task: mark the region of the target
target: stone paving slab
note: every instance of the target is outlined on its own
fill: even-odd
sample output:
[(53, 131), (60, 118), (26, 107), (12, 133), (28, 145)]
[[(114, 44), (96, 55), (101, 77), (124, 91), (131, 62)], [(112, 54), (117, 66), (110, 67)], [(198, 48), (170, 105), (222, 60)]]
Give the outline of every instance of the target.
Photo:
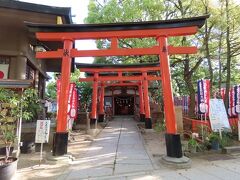
[(135, 172), (145, 171), (149, 171), (153, 170), (153, 168), (151, 164), (134, 164), (131, 163), (127, 164), (116, 164), (115, 167), (114, 174), (121, 174)]
[(208, 174), (213, 176), (219, 179), (226, 180), (239, 180), (240, 178), (239, 174), (232, 171), (227, 170), (227, 169), (215, 166), (208, 166), (210, 167), (205, 168), (207, 167), (200, 167), (199, 170), (201, 170), (203, 174)]
[(178, 171), (180, 176), (182, 176), (186, 178), (187, 179), (202, 180), (217, 180), (219, 179), (215, 176), (207, 173), (203, 173), (201, 170), (197, 169), (186, 169), (188, 170), (184, 170)]
[(111, 166), (107, 167), (106, 168), (106, 164), (105, 166), (93, 167), (95, 166), (91, 167), (84, 168), (82, 169), (76, 168), (76, 170), (72, 170), (69, 174), (65, 179), (71, 180), (75, 180), (87, 178), (93, 177), (104, 176), (108, 176), (112, 175), (112, 168)]

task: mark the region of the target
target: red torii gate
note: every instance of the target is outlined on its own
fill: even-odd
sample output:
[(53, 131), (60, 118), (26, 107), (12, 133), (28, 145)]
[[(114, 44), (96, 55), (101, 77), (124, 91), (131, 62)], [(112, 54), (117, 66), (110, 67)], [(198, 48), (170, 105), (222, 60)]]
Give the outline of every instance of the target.
[[(167, 132), (165, 136), (166, 140), (167, 156), (181, 158), (182, 154), (180, 136), (176, 130), (176, 122), (171, 83), (170, 69), (168, 56), (175, 54), (188, 54), (197, 52), (197, 47), (174, 47), (167, 44), (167, 37), (192, 35), (197, 32), (198, 28), (202, 27), (209, 15), (197, 17), (162, 21), (142, 22), (108, 24), (57, 25), (41, 24), (26, 23), (30, 31), (36, 32), (36, 38), (41, 41), (63, 42), (63, 49), (53, 50), (55, 51), (38, 52), (36, 56), (37, 58), (42, 59), (46, 58), (53, 59), (62, 58), (62, 67), (61, 72), (62, 82), (59, 100), (59, 107), (57, 123), (57, 129), (54, 138), (53, 155), (62, 155), (67, 153), (67, 140), (68, 134), (66, 129), (67, 121), (67, 105), (68, 89), (70, 81), (70, 73), (72, 58), (76, 57), (101, 56), (117, 56), (140, 55), (159, 55), (163, 90), (164, 108)], [(85, 39), (111, 39), (111, 45), (110, 49), (92, 50), (78, 50), (72, 47), (74, 40), (82, 40)], [(127, 49), (118, 47), (118, 39), (131, 38), (145, 38), (148, 37), (155, 37), (158, 44), (155, 46), (147, 48), (137, 48)], [(98, 74), (96, 73), (94, 78), (98, 78)]]
[[(140, 108), (139, 106), (140, 110), (139, 108), (140, 112), (139, 111), (140, 115), (140, 120), (141, 122), (145, 122), (145, 117), (144, 102), (143, 89), (142, 85), (142, 81), (138, 82), (132, 83), (134, 82), (128, 83), (117, 83), (113, 84), (109, 83), (106, 83), (105, 86), (115, 87), (115, 86), (119, 87), (120, 86), (129, 87), (133, 86), (134, 88), (134, 86), (138, 88), (139, 96), (139, 102)], [(100, 107), (102, 106), (100, 103)], [(100, 102), (101, 104), (101, 101)]]
[[(113, 81), (121, 81), (115, 86), (125, 86), (134, 85), (139, 87), (140, 107), (140, 116), (142, 120), (145, 119), (145, 127), (150, 130), (152, 127), (150, 111), (148, 92), (148, 81), (153, 80), (161, 80), (161, 77), (158, 75), (149, 75), (146, 73), (152, 73), (161, 70), (159, 63), (149, 63), (147, 64), (139, 64), (121, 65), (117, 64), (113, 65), (95, 64), (76, 64), (77, 67), (81, 72), (92, 73), (94, 77), (80, 78), (79, 80), (84, 82), (93, 81), (92, 109), (91, 118), (91, 122), (95, 122), (97, 118), (97, 100), (98, 94), (97, 96), (98, 89), (97, 91), (98, 85), (97, 87), (98, 82)], [(100, 105), (100, 111), (98, 119), (102, 122), (104, 115), (104, 88), (101, 82)], [(125, 81), (139, 81), (137, 84), (132, 82), (133, 83), (122, 83)]]

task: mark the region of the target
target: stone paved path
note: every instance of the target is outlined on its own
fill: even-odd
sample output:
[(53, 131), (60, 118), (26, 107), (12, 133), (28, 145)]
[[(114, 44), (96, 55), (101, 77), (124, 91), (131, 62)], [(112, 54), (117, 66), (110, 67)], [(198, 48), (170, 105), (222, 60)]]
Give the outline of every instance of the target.
[(137, 129), (136, 124), (132, 118), (126, 117), (116, 117), (113, 121), (109, 122), (108, 126), (101, 132), (97, 139), (95, 139), (88, 151), (83, 158), (76, 159), (73, 164), (70, 168), (71, 169), (67, 176), (63, 177), (65, 179), (74, 179), (95, 177), (116, 175), (136, 172), (149, 171), (153, 170), (152, 163), (145, 149), (140, 135)]

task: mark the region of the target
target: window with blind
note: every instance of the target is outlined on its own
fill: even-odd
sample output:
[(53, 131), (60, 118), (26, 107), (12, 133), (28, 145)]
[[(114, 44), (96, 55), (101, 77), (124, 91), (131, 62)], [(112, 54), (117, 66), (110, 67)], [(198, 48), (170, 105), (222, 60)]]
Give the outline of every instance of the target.
[(42, 100), (44, 98), (45, 86), (45, 78), (43, 77), (44, 76), (39, 73), (39, 79), (38, 90), (39, 96)]
[(1, 56), (0, 54), (0, 64), (10, 64), (11, 57), (7, 56)]
[(36, 70), (28, 63), (27, 62), (26, 71), (26, 79), (29, 79), (34, 80), (35, 76), (35, 72)]

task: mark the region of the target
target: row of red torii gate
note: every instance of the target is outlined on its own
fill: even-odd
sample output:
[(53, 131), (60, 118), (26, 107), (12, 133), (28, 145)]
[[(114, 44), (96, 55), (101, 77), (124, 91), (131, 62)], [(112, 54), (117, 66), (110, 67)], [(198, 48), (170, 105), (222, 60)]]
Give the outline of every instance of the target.
[[(146, 128), (152, 128), (149, 105), (148, 88), (149, 81), (156, 80), (161, 80), (162, 86), (164, 105), (164, 111), (166, 126), (166, 133), (165, 138), (166, 142), (167, 156), (175, 158), (180, 158), (183, 156), (181, 146), (180, 136), (176, 130), (176, 121), (172, 91), (171, 82), (171, 78), (169, 62), (169, 55), (184, 54), (192, 54), (197, 52), (197, 47), (176, 47), (172, 46), (167, 43), (169, 37), (193, 35), (196, 34), (198, 29), (203, 26), (209, 15), (190, 18), (159, 21), (137, 22), (106, 24), (91, 24), (59, 25), (39, 24), (27, 23), (29, 30), (35, 33), (37, 38), (41, 43), (48, 42), (63, 42), (63, 48), (44, 52), (38, 52), (35, 56), (39, 59), (50, 59), (48, 61), (62, 59), (61, 72), (61, 85), (59, 99), (59, 106), (57, 120), (57, 128), (54, 136), (53, 151), (54, 156), (63, 155), (67, 153), (67, 143), (68, 139), (67, 124), (67, 117), (68, 95), (69, 89), (72, 59), (76, 57), (89, 57), (112, 56), (140, 56), (155, 55), (159, 57), (159, 63), (153, 64), (138, 65), (134, 67), (128, 66), (115, 67), (111, 66), (99, 67), (92, 65), (87, 67), (81, 64), (78, 68), (83, 72), (92, 73), (92, 77), (80, 78), (80, 81), (93, 81), (92, 107), (91, 118), (93, 121), (97, 120), (97, 110), (98, 86), (100, 85), (101, 89), (100, 112), (100, 120), (104, 114), (103, 101), (104, 87), (109, 83), (118, 86), (128, 86), (135, 85), (139, 87), (140, 103), (141, 114), (145, 114), (145, 124)], [(86, 39), (107, 39), (111, 41), (111, 45), (108, 49), (90, 50), (79, 50), (74, 47), (74, 40), (84, 40)], [(153, 47), (133, 48), (120, 48), (118, 40), (129, 38), (154, 38), (156, 43)]]

